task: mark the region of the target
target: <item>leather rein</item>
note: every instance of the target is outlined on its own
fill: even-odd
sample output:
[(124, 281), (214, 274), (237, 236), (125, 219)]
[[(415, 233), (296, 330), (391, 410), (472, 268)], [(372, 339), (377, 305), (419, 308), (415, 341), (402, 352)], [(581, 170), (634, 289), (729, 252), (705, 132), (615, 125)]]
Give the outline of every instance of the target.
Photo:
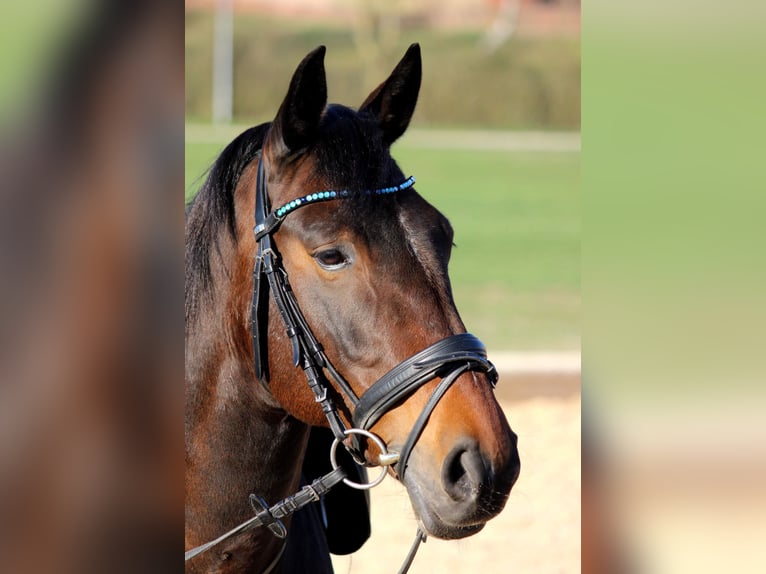
[[(496, 369), (487, 358), (486, 348), (474, 335), (466, 333), (452, 335), (433, 344), (400, 363), (358, 396), (350, 385), (331, 363), (302, 313), (290, 285), (272, 236), (289, 213), (312, 203), (347, 199), (360, 194), (387, 195), (406, 190), (414, 184), (414, 176), (398, 185), (365, 192), (329, 190), (306, 195), (271, 211), (267, 187), (264, 162), (260, 156), (257, 173), (254, 234), (258, 246), (253, 277), (254, 284), (251, 311), (251, 324), (256, 378), (268, 389), (267, 334), (269, 295), (273, 297), (291, 343), (293, 365), (302, 368), (316, 402), (320, 404), (335, 438), (331, 451), (332, 472), (311, 484), (319, 488), (305, 487), (297, 494), (269, 508), (262, 499), (250, 495), (256, 516), (215, 540), (186, 552), (187, 560), (229, 537), (257, 526), (268, 526), (275, 535), (283, 538), (286, 532), (278, 517), (289, 515), (280, 507), (308, 488), (311, 492), (303, 497), (301, 506), (320, 499), (319, 491), (325, 492), (340, 481), (354, 488), (366, 489), (376, 485), (384, 478), (387, 466), (391, 466), (400, 480), (404, 478), (409, 457), (436, 405), (461, 374), (470, 371), (486, 373), (493, 388), (498, 380)], [(423, 386), (436, 378), (441, 379), (432, 392), (399, 453), (388, 451), (382, 439), (369, 430), (384, 414), (405, 400)], [(342, 443), (358, 463), (367, 466), (376, 466), (366, 461), (359, 447), (359, 436), (364, 436), (377, 444), (381, 452), (378, 463), (383, 469), (377, 480), (366, 484), (353, 483), (342, 475), (342, 468), (335, 463), (335, 449)], [(352, 429), (345, 425), (329, 393), (330, 385), (325, 373), (329, 374), (353, 407)], [(416, 539), (399, 574), (408, 570), (419, 544), (427, 538), (419, 526)], [(301, 507), (289, 504), (291, 513)]]

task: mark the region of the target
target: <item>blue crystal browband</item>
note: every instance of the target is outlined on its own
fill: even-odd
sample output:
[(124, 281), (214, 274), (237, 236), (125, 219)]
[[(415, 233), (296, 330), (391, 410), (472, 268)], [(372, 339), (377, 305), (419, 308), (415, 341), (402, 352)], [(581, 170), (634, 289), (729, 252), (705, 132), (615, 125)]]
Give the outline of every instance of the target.
[(257, 241), (263, 236), (274, 231), (288, 214), (299, 207), (312, 203), (316, 203), (338, 199), (343, 199), (360, 195), (385, 195), (394, 193), (405, 190), (413, 186), (416, 180), (414, 176), (411, 176), (399, 185), (360, 192), (355, 192), (347, 190), (329, 190), (312, 193), (295, 199), (279, 207), (268, 215), (265, 222), (256, 226), (254, 230)]
[[(338, 191), (332, 190), (309, 194), (296, 199), (285, 204), (275, 211), (277, 217), (282, 218), (295, 209), (307, 203), (312, 203), (341, 198), (345, 198), (359, 194), (348, 190), (342, 190)], [(362, 192), (362, 194), (373, 195), (381, 195), (393, 193), (404, 190), (415, 184), (415, 177), (411, 176), (400, 185)]]

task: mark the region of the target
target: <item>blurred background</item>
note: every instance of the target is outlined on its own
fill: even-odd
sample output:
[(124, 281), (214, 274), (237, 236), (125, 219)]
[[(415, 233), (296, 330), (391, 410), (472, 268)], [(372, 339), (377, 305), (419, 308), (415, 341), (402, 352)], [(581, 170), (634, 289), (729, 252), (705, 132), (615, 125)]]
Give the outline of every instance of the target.
[[(417, 176), (417, 190), (448, 217), (457, 232), (450, 270), (455, 300), (468, 329), (485, 342), (502, 375), (497, 394), (519, 439), (523, 471), (504, 512), (478, 535), (458, 542), (429, 541), (420, 551), (411, 572), (465, 573), (578, 572), (580, 567), (580, 191), (580, 1), (569, 0), (423, 0), (415, 2), (362, 0), (186, 1), (185, 31), (186, 197), (190, 199), (202, 183), (205, 172), (225, 145), (246, 127), (274, 118), (293, 72), (304, 55), (321, 43), (327, 46), (326, 66), (329, 100), (355, 107), (389, 74), (410, 43), (420, 42), (423, 60), (423, 80), (418, 105), (410, 128), (391, 150), (404, 172)], [(408, 550), (416, 525), (406, 494), (399, 484), (387, 481), (372, 493), (373, 536), (353, 557), (335, 557), (337, 572), (389, 573)]]
[(457, 230), (457, 245), (451, 269), (458, 304), (470, 327), (495, 350), (579, 350), (579, 243), (580, 239), (579, 174), (580, 62), (579, 1), (515, 1), (390, 2), (335, 0), (292, 0), (288, 2), (187, 2), (185, 23), (186, 179), (187, 199), (200, 187), (202, 175), (226, 143), (247, 126), (273, 119), (293, 71), (304, 55), (321, 43), (327, 46), (328, 100), (356, 107), (390, 72), (411, 42), (421, 42), (424, 65), (423, 88), (410, 130), (394, 147), (394, 155), (404, 171), (418, 177), (418, 189), (447, 215)]
[[(403, 168), (419, 177), (418, 189), (450, 216), (459, 232), (452, 275), (462, 275), (458, 301), (469, 327), (487, 341), (504, 374), (498, 392), (521, 439), (522, 475), (507, 508), (485, 532), (466, 541), (436, 547), (461, 572), (477, 571), (472, 553), (501, 572), (766, 572), (765, 364), (764, 151), (766, 84), (763, 73), (765, 4), (749, 0), (728, 3), (590, 0), (582, 5), (583, 43), (576, 38), (579, 21), (562, 2), (446, 3), (399, 18), (376, 16), (366, 25), (373, 49), (355, 35), (357, 3), (337, 4), (313, 21), (287, 1), (258, 13), (235, 5), (231, 31), (258, 44), (258, 66), (284, 65), (247, 92), (248, 70), (231, 75), (233, 89), (214, 114), (212, 68), (216, 22), (211, 6), (159, 0), (34, 0), (0, 3), (0, 518), (1, 572), (164, 572), (182, 569), (183, 266), (181, 188), (189, 198), (218, 149), (242, 126), (270, 118), (293, 69), (306, 50), (326, 42), (331, 99), (352, 105), (389, 71), (411, 40), (422, 42), (426, 76), (413, 130), (393, 149)], [(582, 339), (586, 363), (583, 457), (580, 464), (579, 347)], [(582, 58), (582, 156), (575, 108), (580, 54)], [(438, 111), (439, 100), (458, 97), (463, 102), (452, 119)], [(386, 482), (392, 508), (404, 516), (408, 502)], [(485, 204), (461, 220), (466, 192)], [(232, 67), (251, 44), (234, 41)], [(269, 24), (254, 32), (242, 27), (248, 19)], [(407, 515), (393, 532), (411, 536)], [(485, 237), (506, 234), (489, 252)], [(404, 547), (396, 538), (390, 559)], [(376, 525), (376, 537), (392, 531)], [(479, 103), (485, 95), (501, 105)]]
[(183, 185), (183, 4), (163, 1), (38, 0), (0, 4), (0, 397), (0, 571), (34, 573), (165, 572), (182, 566), (183, 524), (183, 217), (180, 198)]

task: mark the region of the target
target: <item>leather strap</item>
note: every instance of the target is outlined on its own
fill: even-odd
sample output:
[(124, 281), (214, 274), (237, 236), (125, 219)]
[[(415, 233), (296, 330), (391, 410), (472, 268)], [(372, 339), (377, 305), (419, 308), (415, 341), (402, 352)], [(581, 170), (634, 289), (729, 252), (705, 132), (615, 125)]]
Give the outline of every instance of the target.
[(269, 526), (272, 532), (280, 538), (284, 538), (287, 532), (280, 520), (307, 505), (318, 500), (333, 487), (342, 481), (347, 475), (341, 466), (313, 481), (310, 485), (306, 485), (293, 495), (289, 496), (270, 507), (266, 506), (262, 499), (251, 496), (251, 503), (256, 511), (256, 515), (216, 539), (185, 552), (185, 561), (189, 560), (218, 544), (234, 536), (261, 526)]
[(498, 378), (494, 365), (486, 358), (486, 349), (479, 339), (471, 334), (465, 333), (451, 336), (437, 342), (399, 364), (370, 387), (362, 396), (353, 416), (354, 426), (368, 430), (387, 412), (397, 404), (405, 400), (422, 386), (437, 377), (442, 377), (413, 426), (400, 452), (399, 460), (393, 467), (402, 481), (406, 472), (409, 457), (433, 410), (444, 395), (461, 374), (468, 371), (479, 371), (487, 374), (493, 387)]
[(494, 367), (487, 359), (486, 349), (481, 341), (472, 334), (464, 333), (448, 337), (437, 342), (409, 358), (393, 368), (369, 388), (362, 396), (354, 412), (353, 421), (356, 427), (368, 430), (389, 410), (396, 404), (402, 402), (424, 384), (438, 376), (444, 376), (458, 364), (469, 363), (473, 370), (487, 372), (493, 385), (498, 378)]
[[(253, 293), (251, 309), (251, 324), (255, 370), (256, 376), (265, 386), (268, 379), (268, 363), (265, 344), (268, 336), (267, 330), (268, 316), (268, 283), (264, 278), (263, 260), (261, 256), (261, 241), (258, 241), (258, 251), (253, 276)], [(259, 160), (257, 175), (255, 206), (255, 219), (256, 223), (265, 219), (268, 208), (268, 198), (265, 189), (263, 161)]]
[(411, 566), (413, 562), (418, 549), (419, 549), (421, 543), (425, 543), (428, 537), (421, 527), (417, 528), (416, 536), (410, 549), (398, 573), (399, 574), (406, 574)]
[(404, 479), (405, 474), (409, 457), (426, 424), (432, 412), (446, 392), (458, 378), (462, 374), (471, 368), (469, 363), (462, 365), (441, 380), (430, 396), (426, 404), (412, 428), (405, 443), (400, 451), (400, 457), (394, 467), (400, 480)]
[(255, 211), (255, 231), (258, 248), (254, 272), (254, 281), (251, 319), (255, 373), (262, 384), (268, 388), (267, 348), (268, 294), (272, 295), (291, 343), (293, 365), (303, 367), (309, 386), (327, 418), (334, 435), (341, 440), (345, 438), (345, 427), (328, 392), (328, 386), (324, 380), (323, 369), (327, 370), (354, 406), (359, 401), (348, 383), (332, 366), (301, 312), (289, 283), (287, 274), (280, 262), (279, 255), (273, 246), (271, 234), (282, 220), (268, 214), (269, 204), (264, 163), (260, 158), (257, 173)]

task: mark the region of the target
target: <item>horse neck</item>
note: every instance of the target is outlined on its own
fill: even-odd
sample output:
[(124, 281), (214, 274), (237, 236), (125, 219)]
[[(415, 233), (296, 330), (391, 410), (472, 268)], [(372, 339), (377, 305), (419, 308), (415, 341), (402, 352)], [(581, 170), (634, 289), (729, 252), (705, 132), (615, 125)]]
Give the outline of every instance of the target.
[[(215, 283), (212, 296), (200, 309), (192, 325), (187, 328), (186, 351), (186, 379), (187, 523), (189, 542), (195, 544), (214, 538), (253, 515), (247, 498), (251, 492), (263, 497), (271, 504), (296, 491), (299, 485), (301, 464), (308, 436), (308, 427), (285, 412), (262, 385), (255, 380), (246, 314), (247, 277), (238, 277), (236, 262), (228, 266), (223, 258), (228, 249), (221, 248), (221, 262), (211, 261)], [(262, 545), (272, 546), (273, 535), (255, 530), (252, 536), (250, 552), (257, 556), (269, 554)]]

